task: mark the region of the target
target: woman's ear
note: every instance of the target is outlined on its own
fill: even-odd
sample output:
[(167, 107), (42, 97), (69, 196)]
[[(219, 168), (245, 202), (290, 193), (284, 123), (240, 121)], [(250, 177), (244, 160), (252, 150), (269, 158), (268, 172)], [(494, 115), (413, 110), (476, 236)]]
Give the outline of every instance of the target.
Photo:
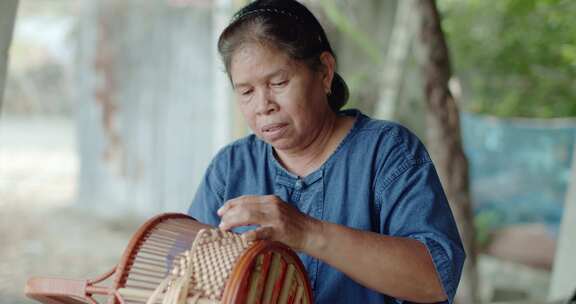
[(320, 60), (322, 64), (321, 74), (322, 78), (322, 83), (326, 94), (330, 94), (331, 90), (332, 81), (335, 73), (335, 59), (333, 55), (329, 52), (325, 51), (320, 56)]

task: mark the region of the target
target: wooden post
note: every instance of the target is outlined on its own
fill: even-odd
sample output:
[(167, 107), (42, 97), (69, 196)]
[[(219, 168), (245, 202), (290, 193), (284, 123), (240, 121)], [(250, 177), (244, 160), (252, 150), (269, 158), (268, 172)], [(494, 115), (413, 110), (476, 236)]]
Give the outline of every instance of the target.
[(12, 39), (13, 32), (18, 4), (18, 0), (4, 0), (0, 2), (0, 115), (2, 111), (3, 95), (8, 63), (9, 51)]
[(467, 256), (457, 296), (458, 303), (479, 303), (477, 261), (477, 252), (475, 240), (475, 227), (473, 221), (472, 205), (469, 187), (469, 181), (468, 162), (462, 146), (459, 119), (459, 112), (454, 98), (449, 89), (448, 83), (452, 75), (448, 49), (445, 37), (441, 27), (441, 20), (434, 0), (419, 0), (418, 4), (421, 20), (421, 27), (420, 34), (423, 59), (422, 65), (426, 83), (425, 92), (427, 106), (426, 121), (428, 126), (427, 131), (427, 144), (441, 180), (454, 215), (462, 238)]
[[(214, 70), (212, 83), (213, 91), (213, 100), (214, 104), (213, 111), (214, 121), (213, 125), (214, 129), (213, 150), (217, 151), (232, 140), (232, 126), (233, 120), (231, 88), (230, 82), (225, 72), (225, 68), (220, 58), (216, 55), (213, 62)], [(218, 54), (217, 45), (219, 35), (229, 23), (234, 9), (232, 0), (216, 0), (214, 3), (212, 39), (212, 54)]]
[(560, 230), (558, 243), (554, 263), (549, 296), (550, 300), (557, 300), (566, 299), (576, 292), (576, 208), (576, 138), (575, 142), (572, 160), (572, 172), (568, 188)]
[(414, 0), (398, 1), (393, 25), (385, 59), (384, 66), (382, 70), (382, 85), (380, 89), (378, 102), (376, 109), (375, 116), (380, 119), (393, 120), (397, 120), (397, 116), (398, 106), (404, 73), (406, 68), (406, 62), (410, 52), (410, 47), (415, 30), (413, 25), (415, 18), (413, 18)]

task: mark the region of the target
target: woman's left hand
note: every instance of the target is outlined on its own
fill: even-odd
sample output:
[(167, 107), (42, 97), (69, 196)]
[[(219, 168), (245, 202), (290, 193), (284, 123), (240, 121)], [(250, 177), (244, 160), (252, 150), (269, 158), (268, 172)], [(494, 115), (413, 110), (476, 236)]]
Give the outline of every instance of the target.
[(295, 250), (300, 251), (308, 252), (311, 245), (315, 244), (313, 239), (321, 229), (322, 225), (320, 221), (306, 215), (302, 213), (294, 207), (286, 203), (276, 196), (272, 195), (262, 196), (249, 196), (243, 196), (227, 201), (217, 212), (221, 218), (220, 229), (227, 230), (240, 226), (255, 225), (260, 225), (257, 229), (244, 233), (243, 236), (248, 240), (266, 239), (281, 242)]

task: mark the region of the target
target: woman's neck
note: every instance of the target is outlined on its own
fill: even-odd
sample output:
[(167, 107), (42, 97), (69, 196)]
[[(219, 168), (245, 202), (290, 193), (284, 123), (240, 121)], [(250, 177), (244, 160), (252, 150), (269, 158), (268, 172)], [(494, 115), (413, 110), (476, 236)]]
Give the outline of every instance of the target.
[(346, 116), (339, 116), (334, 113), (334, 115), (329, 115), (324, 122), (314, 138), (305, 148), (295, 151), (287, 151), (275, 150), (279, 162), (290, 172), (301, 177), (306, 176), (319, 168), (332, 154), (349, 131), (353, 124), (354, 118)]

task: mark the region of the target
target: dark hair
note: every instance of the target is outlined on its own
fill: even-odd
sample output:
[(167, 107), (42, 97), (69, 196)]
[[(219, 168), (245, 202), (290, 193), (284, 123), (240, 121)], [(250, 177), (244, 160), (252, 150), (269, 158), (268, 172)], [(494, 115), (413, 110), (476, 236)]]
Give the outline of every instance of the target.
[[(220, 35), (218, 43), (218, 50), (223, 60), (228, 74), (230, 73), (231, 58), (234, 52), (247, 43), (259, 43), (274, 47), (286, 53), (291, 59), (303, 62), (313, 70), (318, 70), (322, 64), (319, 56), (326, 51), (336, 57), (328, 41), (326, 34), (319, 22), (305, 6), (294, 0), (257, 0), (244, 7), (235, 14), (231, 22)], [(348, 87), (341, 76), (335, 73), (331, 86), (331, 93), (327, 95), (330, 108), (336, 112), (347, 102), (349, 95)]]

